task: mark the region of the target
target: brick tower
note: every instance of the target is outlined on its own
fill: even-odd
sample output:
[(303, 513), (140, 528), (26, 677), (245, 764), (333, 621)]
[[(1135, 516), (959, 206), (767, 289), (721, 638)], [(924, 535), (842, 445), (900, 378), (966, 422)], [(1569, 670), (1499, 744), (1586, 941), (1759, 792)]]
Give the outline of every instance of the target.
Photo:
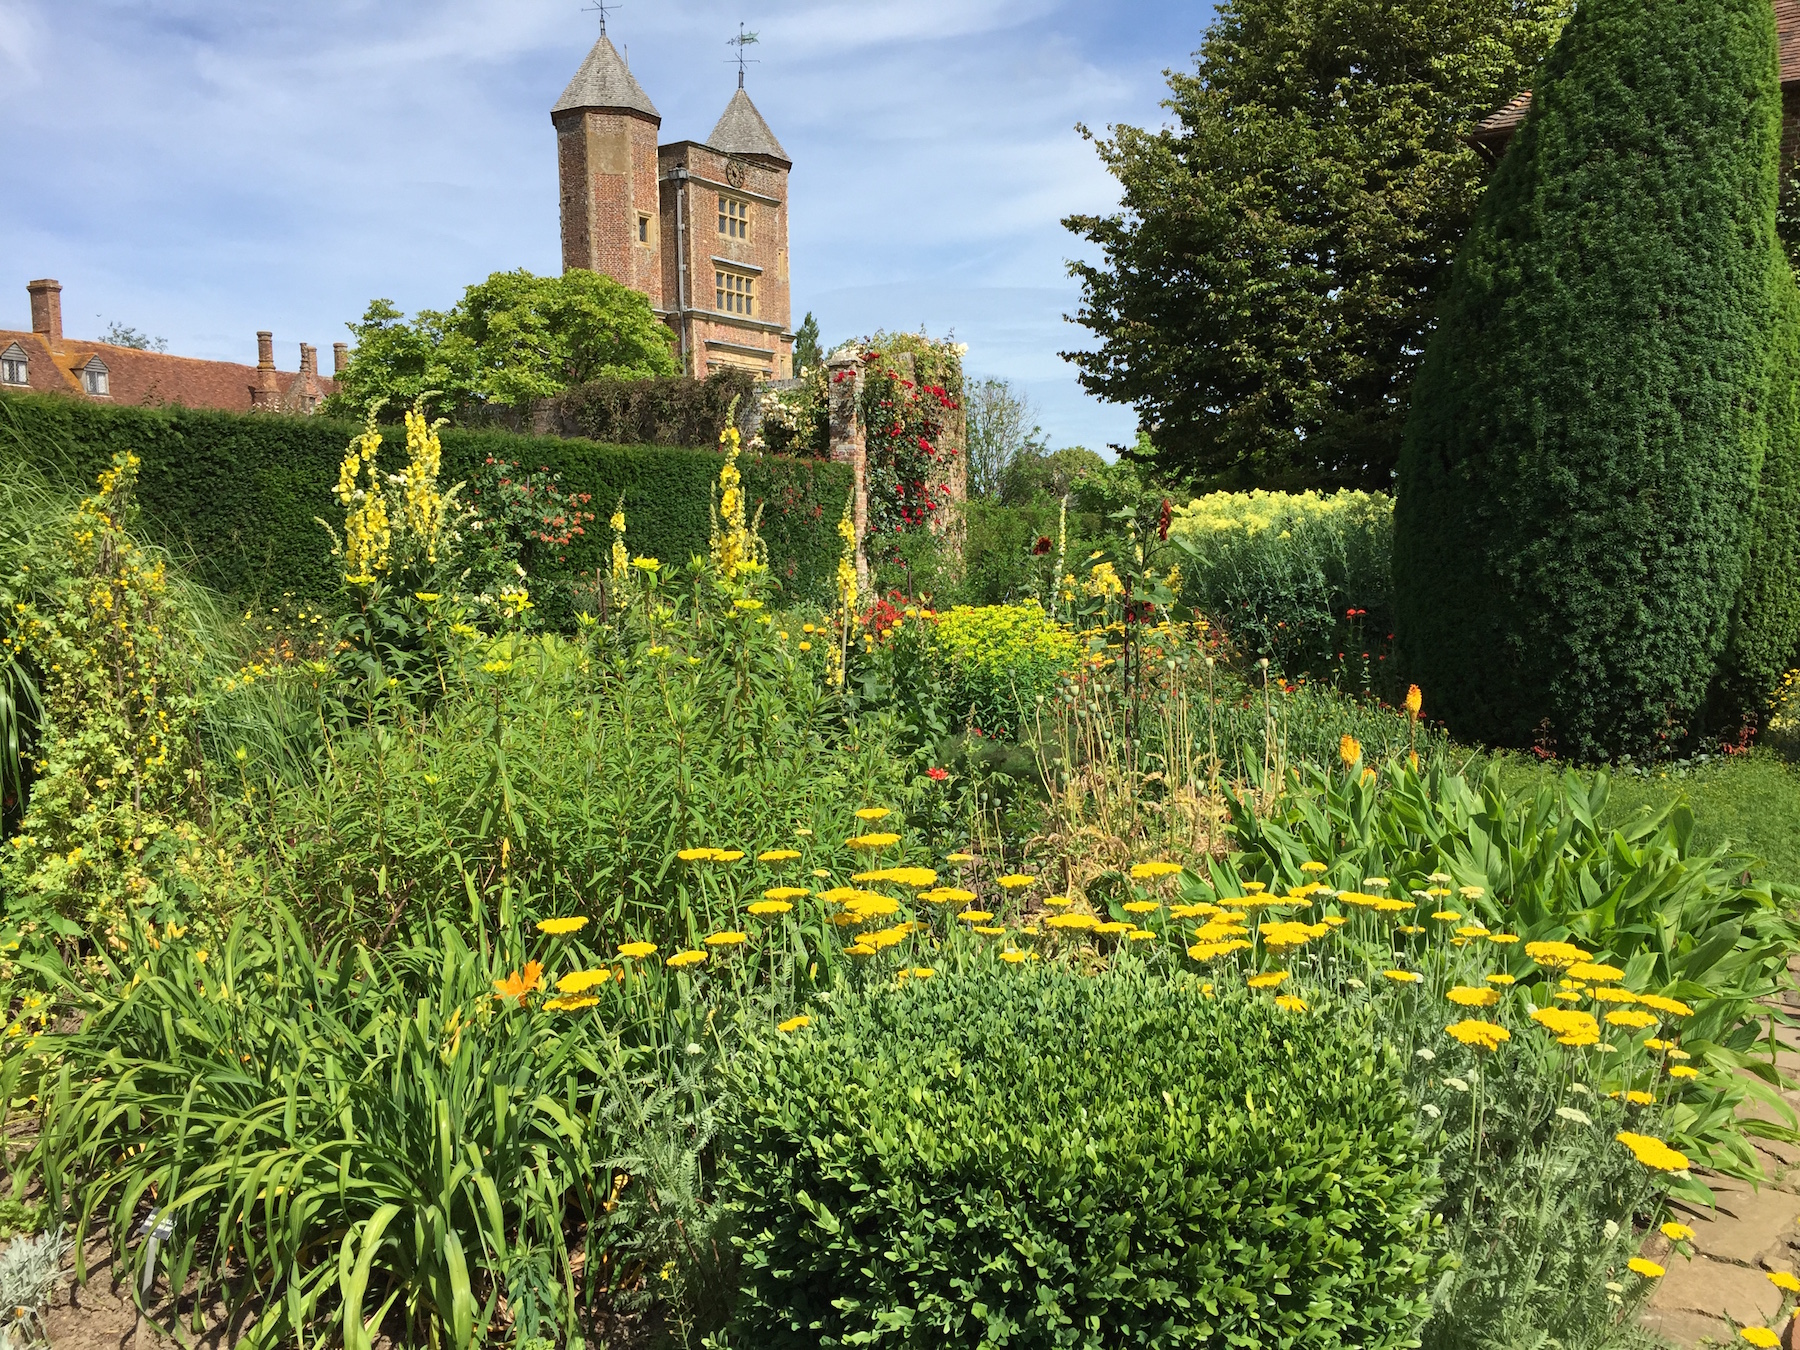
[(563, 270), (580, 268), (604, 274), (648, 296), (654, 310), (664, 313), (657, 138), (661, 117), (604, 31), (553, 109), (552, 120), (557, 133)]

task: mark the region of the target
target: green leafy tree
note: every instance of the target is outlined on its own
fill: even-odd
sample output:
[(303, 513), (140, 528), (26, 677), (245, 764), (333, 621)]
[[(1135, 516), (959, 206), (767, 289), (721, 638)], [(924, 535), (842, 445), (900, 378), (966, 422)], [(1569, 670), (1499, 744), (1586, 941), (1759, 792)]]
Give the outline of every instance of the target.
[(975, 497), (995, 497), (1001, 493), (1009, 468), (1021, 457), (1036, 459), (1047, 451), (1041, 426), (1034, 423), (1035, 411), (1030, 399), (1005, 379), (989, 378), (970, 384), (965, 393), (969, 492)]
[(1733, 664), (1765, 680), (1794, 647), (1794, 285), (1775, 229), (1781, 109), (1773, 12), (1767, 0), (1586, 0), (1537, 80), (1534, 102), (1460, 253), (1443, 319), (1419, 377), (1401, 463), (1395, 535), (1397, 633), (1407, 668), (1458, 733), (1505, 744), (1545, 744), (1581, 759), (1643, 753), (1687, 740)]
[(465, 419), (487, 405), (518, 407), (598, 378), (641, 379), (680, 374), (671, 331), (657, 319), (646, 297), (604, 276), (576, 268), (559, 277), (539, 277), (522, 270), (500, 273), (467, 288), (461, 301), (448, 312), (422, 310), (410, 323), (390, 300), (373, 300), (361, 322), (349, 325), (357, 344), (326, 411), (359, 415), (374, 398), (386, 398), (391, 408), (409, 406), (423, 394), (433, 393), (432, 410)]
[(1096, 146), (1123, 190), (1120, 213), (1071, 216), (1064, 224), (1100, 250), (1100, 261), (1071, 264), (1085, 295), (1076, 319), (1100, 338), (1095, 349), (1066, 354), (1090, 393), (1137, 408), (1161, 470), (1223, 486), (1388, 486), (1395, 463), (1411, 382), (1455, 253), (1481, 195), (1487, 167), (1464, 138), (1473, 125), (1523, 87), (1553, 41), (1568, 0), (1321, 0), (1225, 0), (1190, 73), (1169, 73), (1174, 127), (1154, 131), (1119, 125)]
[(793, 374), (797, 379), (809, 370), (821, 366), (823, 362), (820, 328), (815, 316), (809, 311), (796, 332), (793, 353)]

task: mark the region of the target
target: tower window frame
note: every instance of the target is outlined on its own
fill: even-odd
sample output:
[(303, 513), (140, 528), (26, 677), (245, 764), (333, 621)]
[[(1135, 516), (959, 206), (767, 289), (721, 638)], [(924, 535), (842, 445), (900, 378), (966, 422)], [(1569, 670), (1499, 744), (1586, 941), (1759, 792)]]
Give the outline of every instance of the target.
[(722, 237), (747, 241), (749, 237), (750, 204), (746, 199), (719, 193), (718, 232)]
[(756, 277), (750, 274), (719, 268), (715, 268), (715, 295), (717, 312), (751, 318), (756, 317)]
[(645, 245), (649, 244), (649, 231), (650, 217), (646, 214), (639, 213), (638, 217), (637, 232), (637, 243)]
[(0, 353), (0, 384), (21, 387), (29, 387), (29, 357), (16, 342)]

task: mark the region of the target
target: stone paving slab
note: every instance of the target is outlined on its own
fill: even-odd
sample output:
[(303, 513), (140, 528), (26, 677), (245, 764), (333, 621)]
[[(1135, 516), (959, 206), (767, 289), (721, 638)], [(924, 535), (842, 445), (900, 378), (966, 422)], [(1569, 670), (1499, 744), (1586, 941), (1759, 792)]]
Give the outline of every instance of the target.
[(1723, 1345), (1731, 1341), (1732, 1333), (1727, 1323), (1712, 1315), (1683, 1310), (1656, 1308), (1653, 1304), (1641, 1318), (1641, 1324), (1649, 1330), (1675, 1345), (1693, 1347), (1708, 1343)]
[(1727, 1177), (1706, 1177), (1706, 1184), (1713, 1190), (1717, 1205), (1716, 1211), (1675, 1205), (1683, 1221), (1695, 1230), (1694, 1250), (1699, 1254), (1744, 1266), (1758, 1266), (1766, 1255), (1783, 1269), (1788, 1269), (1787, 1239), (1800, 1235), (1795, 1223), (1800, 1217), (1800, 1196), (1765, 1183), (1759, 1188)]
[(1674, 1257), (1651, 1300), (1651, 1309), (1657, 1312), (1679, 1312), (1729, 1316), (1739, 1324), (1764, 1324), (1781, 1309), (1782, 1295), (1761, 1270), (1696, 1256), (1690, 1261)]

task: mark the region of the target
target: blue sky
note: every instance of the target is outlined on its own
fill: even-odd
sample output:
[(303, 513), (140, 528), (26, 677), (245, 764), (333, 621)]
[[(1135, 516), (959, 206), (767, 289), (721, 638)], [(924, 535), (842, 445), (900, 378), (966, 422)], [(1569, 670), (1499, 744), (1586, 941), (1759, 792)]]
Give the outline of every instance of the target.
[[(24, 282), (42, 275), (62, 280), (67, 331), (90, 337), (115, 320), (164, 337), (179, 354), (254, 361), (254, 331), (273, 329), (284, 368), (305, 340), (328, 350), (375, 295), (408, 309), (449, 305), (469, 281), (519, 265), (546, 274), (559, 269), (553, 132), (547, 112), (598, 32), (585, 0), (87, 0), (0, 0), (0, 118), (7, 162), (0, 204), (0, 328), (28, 326)], [(1064, 265), (1080, 244), (1058, 224), (1068, 212), (1109, 209), (1116, 189), (1073, 124), (1161, 123), (1164, 68), (1188, 66), (1211, 8), (1198, 0), (628, 0), (609, 27), (663, 115), (662, 139), (705, 138), (735, 87), (726, 41), (742, 20), (762, 36), (748, 88), (794, 160), (791, 245), (796, 312), (815, 311), (829, 341), (883, 327), (951, 331), (970, 344), (970, 373), (1011, 377), (1034, 397), (1053, 445), (1126, 442), (1134, 432), (1132, 411), (1088, 399), (1056, 352), (1083, 343), (1084, 331), (1063, 321), (1078, 297)]]

